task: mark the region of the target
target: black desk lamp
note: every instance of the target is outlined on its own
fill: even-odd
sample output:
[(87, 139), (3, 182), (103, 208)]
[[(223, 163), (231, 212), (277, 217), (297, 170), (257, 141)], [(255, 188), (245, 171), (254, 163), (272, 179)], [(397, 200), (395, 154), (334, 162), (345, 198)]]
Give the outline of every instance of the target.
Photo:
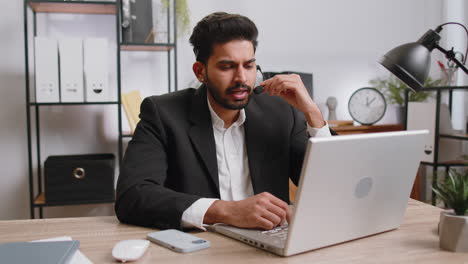
[(435, 30), (429, 30), (416, 42), (404, 44), (393, 49), (386, 53), (381, 60), (380, 63), (402, 81), (408, 85), (415, 92), (422, 90), (424, 87), (424, 83), (428, 75), (430, 66), (430, 54), (433, 49), (436, 49), (445, 54), (446, 58), (454, 63), (468, 75), (468, 70), (464, 65), (467, 57), (468, 47), (464, 57), (462, 59), (462, 63), (455, 58), (455, 53), (452, 46), (452, 50), (446, 50), (439, 46), (440, 37), (438, 33), (440, 33), (445, 25), (450, 24), (456, 24), (462, 26), (465, 30), (468, 37), (468, 30), (464, 25), (454, 22), (449, 22), (438, 26)]

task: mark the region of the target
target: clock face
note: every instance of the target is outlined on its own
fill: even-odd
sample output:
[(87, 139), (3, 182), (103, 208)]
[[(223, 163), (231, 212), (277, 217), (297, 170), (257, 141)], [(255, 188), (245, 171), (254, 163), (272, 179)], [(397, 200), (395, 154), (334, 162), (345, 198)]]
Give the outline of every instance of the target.
[(361, 88), (354, 92), (351, 96), (348, 103), (348, 109), (350, 114), (354, 120), (364, 125), (370, 125), (375, 123), (381, 119), (384, 115), (386, 110), (386, 102), (383, 94), (374, 88)]

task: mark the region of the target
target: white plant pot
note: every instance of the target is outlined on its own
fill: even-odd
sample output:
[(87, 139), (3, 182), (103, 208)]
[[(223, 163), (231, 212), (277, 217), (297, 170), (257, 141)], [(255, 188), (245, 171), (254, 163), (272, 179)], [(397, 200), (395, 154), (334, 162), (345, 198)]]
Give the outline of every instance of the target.
[(439, 234), (440, 248), (446, 250), (457, 252), (468, 252), (468, 216), (458, 216), (453, 213), (453, 211), (444, 211), (440, 213)]
[(399, 105), (395, 107), (396, 123), (399, 124), (404, 124), (405, 122), (404, 123), (405, 118), (405, 114), (404, 107)]
[(404, 109), (402, 106), (398, 105), (387, 105), (387, 108), (384, 116), (379, 122), (379, 124), (404, 124)]

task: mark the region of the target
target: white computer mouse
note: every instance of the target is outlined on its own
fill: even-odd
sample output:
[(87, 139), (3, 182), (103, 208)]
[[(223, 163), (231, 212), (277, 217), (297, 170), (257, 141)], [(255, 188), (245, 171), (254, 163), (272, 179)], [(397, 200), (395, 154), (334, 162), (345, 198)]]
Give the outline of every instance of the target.
[(112, 250), (112, 256), (117, 260), (124, 262), (130, 261), (134, 261), (138, 259), (143, 256), (149, 246), (150, 242), (149, 240), (137, 239), (132, 239), (130, 240), (123, 240), (115, 244)]

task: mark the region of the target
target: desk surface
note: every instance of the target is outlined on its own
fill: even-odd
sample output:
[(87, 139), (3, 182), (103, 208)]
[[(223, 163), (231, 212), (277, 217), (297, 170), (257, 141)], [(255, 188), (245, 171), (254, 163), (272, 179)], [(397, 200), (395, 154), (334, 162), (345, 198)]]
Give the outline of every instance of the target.
[[(214, 233), (206, 232), (195, 233), (196, 235), (211, 241), (211, 248), (196, 252), (185, 254), (176, 253), (152, 243), (148, 251), (137, 263), (239, 263), (239, 261), (250, 263), (416, 263), (468, 263), (468, 254), (447, 252), (439, 249), (436, 231), (440, 209), (416, 201), (410, 200), (403, 224), (399, 229), (381, 234), (318, 250), (309, 252), (286, 258), (277, 256)], [(81, 242), (80, 250), (91, 260), (95, 263), (114, 263), (110, 252), (116, 242), (125, 239), (145, 238), (146, 234), (155, 229), (150, 229), (122, 224), (114, 217), (84, 217), (76, 218), (23, 220), (0, 221), (0, 242), (26, 241), (67, 235)]]

